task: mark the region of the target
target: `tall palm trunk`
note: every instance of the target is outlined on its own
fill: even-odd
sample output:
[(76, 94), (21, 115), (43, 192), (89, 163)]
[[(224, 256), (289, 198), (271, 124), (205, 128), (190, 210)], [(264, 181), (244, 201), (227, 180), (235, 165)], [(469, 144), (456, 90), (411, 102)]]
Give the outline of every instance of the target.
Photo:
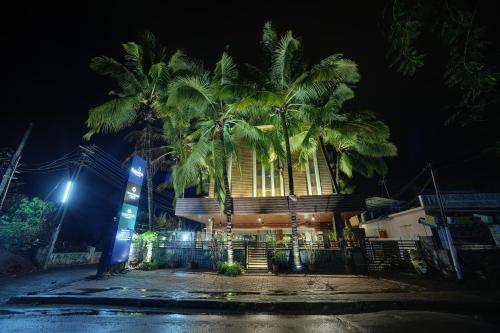
[(292, 200), (288, 200), (291, 219), (292, 239), (292, 252), (293, 258), (294, 270), (299, 271), (301, 268), (300, 254), (299, 247), (298, 238), (297, 219), (295, 209), (295, 199), (293, 177), (292, 162), (290, 145), (288, 129), (286, 121), (286, 108), (282, 108), (278, 110), (280, 117), (285, 144), (287, 163), (288, 178), (289, 192), (289, 198), (293, 198)]
[(153, 223), (153, 186), (152, 177), (151, 154), (151, 126), (149, 122), (148, 122), (146, 130), (146, 147), (145, 151), (147, 167), (146, 171), (147, 175), (146, 182), (147, 180), (147, 192), (148, 214), (148, 229), (152, 231)]
[(336, 161), (335, 170), (336, 174), (335, 176), (337, 185), (338, 183), (339, 185), (340, 175), (340, 164), (339, 166), (340, 160), (340, 154), (341, 153), (337, 152)]
[(227, 252), (228, 262), (231, 263), (233, 262), (232, 234), (232, 221), (233, 203), (230, 190), (228, 174), (227, 167), (228, 167), (224, 139), (224, 124), (222, 124), (220, 135), (222, 157), (222, 161), (223, 169), (222, 167), (223, 177), (223, 181), (225, 194), (224, 201), (224, 212), (226, 216), (226, 228), (227, 248)]

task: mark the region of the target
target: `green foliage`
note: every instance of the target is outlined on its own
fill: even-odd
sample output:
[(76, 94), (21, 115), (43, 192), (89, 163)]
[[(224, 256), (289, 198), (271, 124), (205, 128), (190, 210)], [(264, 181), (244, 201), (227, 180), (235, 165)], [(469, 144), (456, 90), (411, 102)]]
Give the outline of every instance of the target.
[(424, 62), (424, 54), (420, 53), (415, 44), (421, 34), (423, 25), (421, 21), (413, 18), (412, 14), (401, 4), (405, 1), (394, 1), (392, 9), (392, 24), (388, 27), (387, 37), (389, 44), (389, 49), (387, 55), (390, 61), (389, 67), (398, 66), (398, 71), (404, 75), (413, 76), (417, 69), (423, 66)]
[(53, 204), (36, 197), (31, 198), (25, 197), (18, 197), (5, 211), (0, 218), (0, 245), (9, 251), (18, 252), (23, 252), (28, 250), (34, 240), (39, 234), (43, 228), (47, 227), (47, 218), (54, 209)]
[[(463, 125), (476, 121), (483, 120), (488, 111), (500, 102), (499, 87), (500, 74), (496, 57), (498, 50), (492, 47), (493, 43), (488, 39), (485, 27), (479, 24), (477, 18), (480, 14), (480, 2), (448, 1), (431, 1), (427, 2), (403, 0), (393, 0), (387, 17), (388, 21), (386, 32), (389, 49), (387, 54), (391, 66), (397, 66), (399, 72), (405, 75), (413, 76), (418, 69), (424, 65), (424, 55), (421, 50), (423, 44), (422, 40), (433, 40), (437, 38), (444, 50), (448, 52), (447, 62), (442, 71), (444, 82), (450, 89), (457, 91), (458, 101), (454, 106), (455, 110), (447, 122), (457, 122)], [(439, 53), (433, 48), (431, 53)]]
[(134, 234), (137, 235), (136, 239), (141, 242), (145, 243), (156, 242), (158, 239), (158, 233), (154, 231), (147, 231), (141, 234)]
[(328, 240), (332, 241), (336, 241), (337, 240), (337, 236), (335, 231), (330, 229), (330, 230), (327, 231), (326, 235)]
[(227, 262), (219, 261), (216, 265), (218, 273), (227, 276), (237, 276), (242, 274), (244, 270), (243, 266), (240, 262), (236, 262), (236, 261), (231, 263)]
[(147, 271), (160, 269), (165, 268), (165, 264), (163, 264), (155, 260), (154, 260), (150, 262), (141, 262), (138, 267), (138, 269)]
[(178, 226), (178, 221), (174, 218), (171, 217), (165, 213), (162, 213), (155, 217), (155, 227), (161, 229), (169, 230), (170, 231), (175, 230)]
[(345, 228), (343, 231), (344, 240), (351, 241), (356, 241), (356, 235), (352, 228)]
[(271, 262), (274, 264), (285, 267), (288, 263), (289, 250), (282, 250), (278, 249), (275, 247), (271, 258)]
[(345, 180), (342, 179), (341, 173), (350, 178), (353, 176), (354, 171), (366, 177), (370, 177), (375, 173), (382, 175), (387, 174), (387, 166), (383, 157), (392, 157), (397, 155), (397, 149), (395, 145), (389, 141), (390, 131), (387, 125), (383, 122), (377, 119), (373, 113), (367, 112), (359, 112), (346, 114), (342, 113), (343, 118), (336, 121), (332, 122), (330, 127), (322, 127), (317, 130), (321, 131), (324, 142), (332, 147), (336, 153), (335, 170), (337, 182), (345, 194), (348, 194), (351, 190)]
[(356, 187), (356, 186), (350, 183), (349, 180), (344, 177), (340, 176), (338, 179), (337, 183), (338, 185), (340, 194), (344, 194), (346, 195), (355, 193)]

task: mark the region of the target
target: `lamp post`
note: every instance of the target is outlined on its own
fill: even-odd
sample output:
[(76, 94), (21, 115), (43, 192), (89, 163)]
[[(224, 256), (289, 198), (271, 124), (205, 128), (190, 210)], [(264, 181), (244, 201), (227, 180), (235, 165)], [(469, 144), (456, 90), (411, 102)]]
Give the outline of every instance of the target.
[(62, 214), (61, 214), (58, 222), (56, 227), (52, 233), (47, 252), (43, 265), (43, 270), (47, 269), (52, 254), (59, 235), (62, 224), (68, 209), (68, 200), (70, 196), (75, 181), (78, 177), (81, 171), (83, 165), (83, 161), (81, 161), (75, 174), (73, 178), (67, 182), (65, 188), (61, 201)]

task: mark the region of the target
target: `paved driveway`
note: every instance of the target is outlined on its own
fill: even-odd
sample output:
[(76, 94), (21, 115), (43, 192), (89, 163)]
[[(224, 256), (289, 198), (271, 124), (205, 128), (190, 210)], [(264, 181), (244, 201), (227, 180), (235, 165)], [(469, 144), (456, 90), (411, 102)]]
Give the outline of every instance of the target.
[(52, 290), (45, 293), (51, 295), (69, 295), (140, 298), (206, 299), (222, 299), (244, 301), (295, 301), (299, 300), (303, 302), (327, 301), (420, 300), (454, 300), (458, 297), (477, 301), (479, 296), (471, 294), (457, 296), (457, 292), (431, 290), (423, 287), (382, 278), (348, 275), (284, 275), (278, 276), (271, 274), (247, 274), (237, 277), (228, 277), (211, 272), (192, 272), (181, 270), (136, 271), (99, 280), (83, 279)]

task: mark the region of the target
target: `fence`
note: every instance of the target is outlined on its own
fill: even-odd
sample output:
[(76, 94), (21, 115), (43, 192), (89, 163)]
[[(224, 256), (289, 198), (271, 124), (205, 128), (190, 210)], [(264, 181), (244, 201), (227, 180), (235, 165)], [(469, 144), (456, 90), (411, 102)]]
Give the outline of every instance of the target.
[(417, 249), (417, 241), (413, 240), (366, 240), (363, 245), (364, 254), (368, 265), (368, 271), (373, 272), (400, 271), (406, 271), (413, 270), (410, 258), (409, 251), (413, 249)]
[[(159, 262), (168, 266), (168, 263), (177, 260), (184, 267), (189, 261), (196, 261), (200, 268), (211, 268), (213, 264), (211, 254), (214, 245), (220, 248), (223, 252), (220, 260), (227, 260), (226, 255), (227, 243), (206, 241), (173, 241), (159, 240), (155, 245), (153, 250), (152, 257)], [(300, 241), (299, 246), (300, 256), (303, 264), (307, 265), (311, 256), (310, 250), (315, 251), (316, 264), (318, 271), (329, 272), (343, 272), (346, 268), (346, 255), (350, 259), (352, 249), (361, 245), (357, 242), (349, 241), (330, 241), (308, 242)], [(233, 241), (232, 244), (235, 260), (241, 262), (246, 268), (248, 261), (249, 249), (265, 249), (264, 257), (267, 257), (268, 267), (271, 268), (271, 259), (275, 250), (287, 252), (290, 259), (291, 255), (292, 246), (291, 242), (272, 242), (250, 241)], [(144, 252), (148, 250), (143, 245), (142, 249), (136, 246), (131, 257), (141, 261), (145, 258)], [(291, 258), (288, 266), (291, 266)]]
[[(304, 264), (308, 264), (309, 251), (316, 250), (318, 271), (331, 272), (340, 272), (350, 270), (349, 266), (364, 266), (370, 272), (407, 271), (413, 270), (409, 253), (410, 249), (417, 249), (417, 240), (366, 240), (362, 242), (348, 241), (337, 241), (299, 242), (299, 247), (301, 260)], [(155, 248), (153, 257), (162, 262), (168, 262), (169, 258), (176, 257), (183, 266), (192, 260), (198, 262), (200, 267), (211, 268), (213, 264), (211, 257), (211, 250), (215, 243), (208, 241), (159, 241)], [(292, 251), (292, 244), (288, 242), (232, 241), (235, 259), (246, 266), (248, 259), (249, 248), (265, 248), (269, 265), (271, 261), (273, 250)], [(225, 260), (227, 243), (216, 244), (224, 250), (221, 260)], [(359, 252), (356, 261), (353, 255)], [(359, 271), (355, 267), (353, 271)]]
[[(299, 249), (303, 250), (310, 249), (339, 249), (359, 247), (360, 243), (356, 241), (315, 241), (315, 242), (299, 241)], [(209, 249), (214, 244), (210, 241), (158, 241), (158, 248), (186, 248)], [(246, 248), (250, 244), (254, 246), (262, 246), (271, 249), (275, 248), (280, 249), (284, 249), (292, 250), (292, 242), (275, 242), (253, 241), (233, 241), (232, 244), (233, 249), (237, 249), (241, 250)], [(227, 248), (227, 242), (222, 243), (220, 241), (217, 245)]]

